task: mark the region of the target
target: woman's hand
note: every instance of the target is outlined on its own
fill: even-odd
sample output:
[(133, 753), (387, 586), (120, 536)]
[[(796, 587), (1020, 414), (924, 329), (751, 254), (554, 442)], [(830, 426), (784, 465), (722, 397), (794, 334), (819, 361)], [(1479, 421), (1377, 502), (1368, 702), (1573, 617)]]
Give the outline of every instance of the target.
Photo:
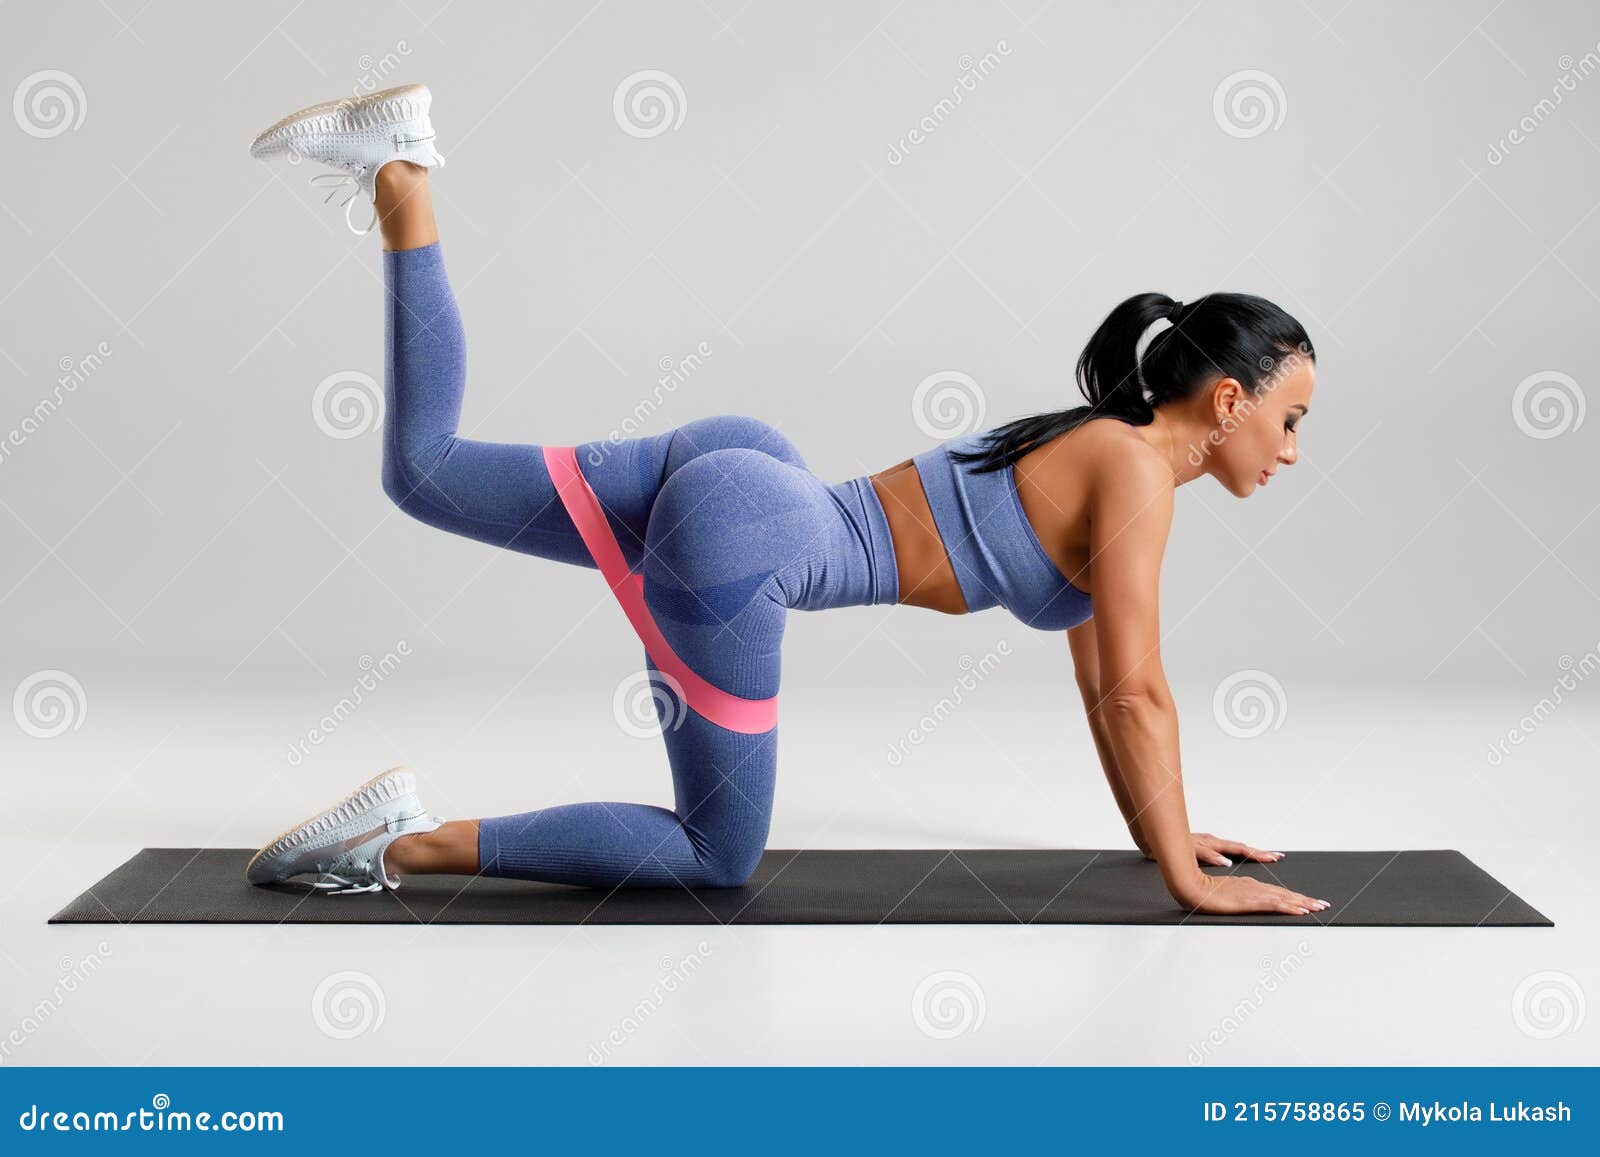
[[(1268, 863), (1276, 862), (1284, 857), (1283, 852), (1265, 851), (1237, 841), (1216, 837), (1209, 833), (1191, 833), (1197, 862), (1214, 866), (1232, 866), (1235, 860), (1231, 858)], [(1155, 860), (1150, 848), (1141, 845), (1141, 850), (1147, 860)]]
[(1174, 898), (1187, 908), (1196, 912), (1224, 915), (1264, 912), (1288, 915), (1305, 915), (1324, 910), (1330, 906), (1329, 902), (1245, 876), (1209, 876), (1199, 872), (1184, 887), (1174, 890)]

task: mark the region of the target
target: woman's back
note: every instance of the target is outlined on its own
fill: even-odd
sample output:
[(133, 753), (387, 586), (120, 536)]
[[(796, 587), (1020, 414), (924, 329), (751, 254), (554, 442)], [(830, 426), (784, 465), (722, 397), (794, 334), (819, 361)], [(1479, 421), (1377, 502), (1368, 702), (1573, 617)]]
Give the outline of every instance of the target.
[[(1019, 475), (1027, 476), (1031, 502), (1051, 504), (1054, 498), (1033, 486), (1032, 467), (1021, 460), (1012, 466), (982, 473), (951, 456), (952, 452), (972, 452), (981, 448), (983, 434), (970, 434), (950, 439), (912, 458), (968, 613), (1000, 605), (1025, 624), (1043, 630), (1061, 630), (1080, 624), (1093, 613), (1089, 594), (1068, 581), (1024, 508)], [(1055, 449), (1041, 446), (1040, 453)]]

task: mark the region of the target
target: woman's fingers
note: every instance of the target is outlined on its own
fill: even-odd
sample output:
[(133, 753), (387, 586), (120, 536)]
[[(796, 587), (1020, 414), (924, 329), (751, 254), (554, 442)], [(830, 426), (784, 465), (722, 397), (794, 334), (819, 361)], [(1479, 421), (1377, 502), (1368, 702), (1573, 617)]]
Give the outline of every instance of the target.
[(1275, 885), (1262, 884), (1265, 894), (1279, 911), (1291, 911), (1295, 914), (1308, 914), (1326, 910), (1330, 905), (1327, 901)]
[(1275, 862), (1284, 856), (1281, 852), (1263, 850), (1239, 841), (1208, 837), (1208, 844), (1212, 849), (1233, 857), (1261, 862)]
[(1319, 913), (1331, 906), (1328, 901), (1246, 876), (1207, 877), (1207, 894), (1195, 906), (1197, 910), (1221, 914), (1259, 912), (1301, 916)]
[(1330, 906), (1328, 902), (1322, 899), (1291, 891), (1284, 890), (1289, 900), (1296, 905), (1314, 911), (1321, 911)]
[(1208, 833), (1195, 833), (1198, 859), (1203, 863), (1224, 867), (1231, 867), (1235, 861), (1231, 856), (1243, 858), (1245, 845), (1213, 836)]
[(1304, 916), (1319, 910), (1311, 899), (1292, 892), (1283, 891), (1282, 895), (1275, 897), (1276, 910), (1284, 914)]

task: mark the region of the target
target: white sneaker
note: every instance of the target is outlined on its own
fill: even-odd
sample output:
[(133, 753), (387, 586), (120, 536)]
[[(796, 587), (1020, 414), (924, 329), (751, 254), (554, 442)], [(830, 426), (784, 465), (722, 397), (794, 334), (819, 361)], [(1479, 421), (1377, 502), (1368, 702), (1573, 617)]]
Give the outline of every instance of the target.
[[(376, 221), (375, 180), (378, 170), (391, 160), (403, 160), (428, 168), (443, 167), (444, 159), (434, 146), (435, 134), (429, 118), (431, 92), (420, 83), (322, 103), (292, 113), (256, 137), (250, 148), (251, 155), (262, 160), (282, 156), (306, 158), (343, 171), (335, 174), (319, 174), (312, 182), (330, 188), (325, 204), (345, 186), (353, 186), (344, 201), (347, 224), (358, 236), (370, 232)], [(350, 217), (350, 207), (359, 189), (373, 204), (372, 219), (365, 229), (357, 229)]]
[(386, 873), (382, 858), (389, 844), (404, 834), (433, 831), (444, 822), (441, 817), (429, 815), (417, 799), (415, 774), (397, 766), (374, 777), (331, 808), (285, 832), (258, 851), (246, 866), (246, 879), (253, 884), (271, 883), (306, 874), (319, 875), (312, 887), (338, 894), (398, 889), (400, 881)]

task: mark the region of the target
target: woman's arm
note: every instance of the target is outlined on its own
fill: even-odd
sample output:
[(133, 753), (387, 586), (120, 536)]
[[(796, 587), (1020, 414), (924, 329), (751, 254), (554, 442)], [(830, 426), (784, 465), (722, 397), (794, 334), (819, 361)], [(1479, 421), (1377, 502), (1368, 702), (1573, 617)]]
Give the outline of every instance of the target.
[(1091, 734), (1108, 784), (1134, 843), (1147, 857), (1151, 855), (1151, 850), (1139, 824), (1137, 812), (1117, 764), (1101, 706), (1099, 665), (1095, 628), (1092, 619), (1067, 631), (1069, 647), (1074, 662), (1077, 685), (1082, 698)]
[(1174, 487), (1168, 469), (1152, 455), (1130, 452), (1126, 441), (1102, 447), (1113, 461), (1095, 473), (1090, 496), (1090, 545), (1094, 595), (1093, 624), (1099, 668), (1097, 712), (1102, 716), (1113, 760), (1130, 798), (1131, 811), (1172, 895), (1185, 903), (1198, 896), (1203, 877), (1193, 855), (1182, 785), (1176, 710), (1161, 666), (1159, 624), (1159, 575), (1174, 508)]
[(1188, 909), (1217, 913), (1262, 911), (1304, 915), (1321, 901), (1249, 877), (1208, 877), (1198, 866), (1184, 799), (1176, 708), (1160, 663), (1159, 576), (1174, 506), (1174, 487), (1169, 467), (1155, 455), (1128, 452), (1127, 442), (1112, 442), (1090, 457), (1089, 529), (1098, 676), (1095, 689), (1112, 757), (1131, 802), (1132, 817), (1157, 863), (1170, 894)]
[[(1104, 716), (1100, 709), (1099, 666), (1095, 627), (1087, 621), (1067, 632), (1079, 690), (1100, 761), (1112, 793), (1134, 843), (1148, 860), (1155, 858), (1138, 820), (1137, 811), (1115, 758)], [(1227, 867), (1239, 860), (1273, 863), (1282, 858), (1283, 853), (1267, 851), (1240, 841), (1198, 832), (1192, 834), (1197, 860), (1203, 864)]]

